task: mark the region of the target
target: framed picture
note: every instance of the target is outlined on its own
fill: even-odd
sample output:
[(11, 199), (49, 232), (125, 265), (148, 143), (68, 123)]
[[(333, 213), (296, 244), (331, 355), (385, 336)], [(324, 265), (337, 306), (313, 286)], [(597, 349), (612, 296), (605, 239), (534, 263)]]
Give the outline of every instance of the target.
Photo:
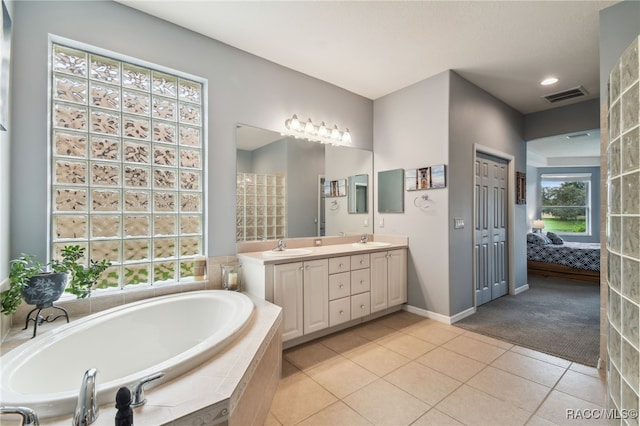
[(516, 172), (516, 204), (526, 204), (526, 174), (523, 172)]
[(324, 194), (326, 198), (335, 197), (341, 197), (347, 195), (347, 183), (346, 179), (340, 179), (338, 180), (324, 181)]
[(2, 34), (0, 40), (0, 131), (6, 131), (8, 126), (8, 110), (9, 106), (8, 101), (9, 85), (10, 53), (12, 28), (12, 24), (10, 16), (4, 0), (2, 0)]
[(446, 187), (446, 165), (435, 165), (437, 166), (432, 166), (415, 169), (409, 169), (405, 171), (405, 184), (407, 191), (430, 189), (442, 188)]

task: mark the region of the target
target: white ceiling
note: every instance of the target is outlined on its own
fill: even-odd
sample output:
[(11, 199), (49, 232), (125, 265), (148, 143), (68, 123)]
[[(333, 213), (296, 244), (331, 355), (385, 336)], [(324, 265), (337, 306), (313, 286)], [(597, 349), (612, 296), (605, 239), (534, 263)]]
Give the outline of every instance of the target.
[[(619, 1), (333, 1), (321, 0), (311, 1), (115, 0), (123, 4), (197, 32), (258, 56), (343, 88), (370, 99), (375, 99), (447, 70), (451, 69), (522, 113), (526, 114), (599, 97), (599, 11)], [(583, 86), (588, 93), (586, 97), (550, 104), (541, 96), (577, 87)], [(538, 83), (550, 74), (560, 79), (554, 86), (543, 87)]]

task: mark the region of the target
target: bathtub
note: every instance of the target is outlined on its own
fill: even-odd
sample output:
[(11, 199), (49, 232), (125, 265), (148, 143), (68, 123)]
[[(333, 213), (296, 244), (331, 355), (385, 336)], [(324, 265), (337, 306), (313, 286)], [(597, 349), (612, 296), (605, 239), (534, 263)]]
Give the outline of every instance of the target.
[[(161, 371), (166, 375), (157, 382), (169, 380), (201, 364), (232, 341), (250, 320), (254, 310), (253, 302), (242, 293), (211, 290), (184, 293), (149, 299), (124, 305), (94, 314), (54, 329), (23, 344), (0, 358), (0, 405), (15, 405), (31, 407), (41, 417), (48, 417), (73, 414), (84, 371), (93, 367), (97, 368), (97, 398), (100, 405), (114, 402), (117, 389), (122, 386), (131, 386), (142, 378)], [(147, 389), (153, 386), (153, 382), (146, 385)]]

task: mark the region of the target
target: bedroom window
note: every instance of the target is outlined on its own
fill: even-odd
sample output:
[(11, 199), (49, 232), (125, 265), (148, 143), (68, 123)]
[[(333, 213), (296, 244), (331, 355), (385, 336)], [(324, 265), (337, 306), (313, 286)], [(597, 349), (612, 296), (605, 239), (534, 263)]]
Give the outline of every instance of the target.
[(195, 257), (203, 254), (205, 245), (204, 216), (204, 129), (206, 81), (195, 77), (73, 42), (60, 45), (55, 39), (50, 48), (51, 232), (51, 257), (58, 257), (64, 245), (78, 245), (85, 248), (85, 257), (95, 260), (108, 259), (113, 263), (98, 283), (98, 288), (122, 288), (129, 285), (151, 285), (164, 282), (177, 282), (193, 276)]
[(541, 211), (545, 226), (545, 230), (560, 234), (590, 234), (590, 214), (591, 210), (590, 191), (591, 174), (542, 174), (540, 179), (541, 191)]

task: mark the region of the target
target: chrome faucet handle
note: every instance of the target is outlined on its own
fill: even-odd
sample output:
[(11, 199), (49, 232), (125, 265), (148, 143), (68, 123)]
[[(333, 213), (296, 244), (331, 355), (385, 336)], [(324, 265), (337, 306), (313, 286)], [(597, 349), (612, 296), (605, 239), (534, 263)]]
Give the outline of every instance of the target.
[(22, 425), (39, 426), (39, 420), (37, 414), (31, 408), (18, 406), (0, 406), (0, 413), (7, 414), (16, 414), (22, 416)]
[(164, 377), (164, 372), (159, 372), (157, 373), (143, 378), (134, 386), (133, 391), (133, 400), (131, 404), (132, 408), (138, 407), (143, 405), (147, 402), (144, 393), (144, 385), (150, 382)]
[(98, 371), (96, 368), (91, 368), (84, 373), (72, 422), (72, 426), (86, 426), (92, 424), (97, 419), (99, 410), (96, 397), (96, 378)]
[(361, 239), (360, 242), (362, 243), (366, 243), (368, 240), (368, 235), (366, 233), (361, 235)]
[(284, 251), (287, 246), (286, 241), (285, 243), (284, 239), (279, 239), (277, 245), (277, 247), (272, 250), (275, 251)]

